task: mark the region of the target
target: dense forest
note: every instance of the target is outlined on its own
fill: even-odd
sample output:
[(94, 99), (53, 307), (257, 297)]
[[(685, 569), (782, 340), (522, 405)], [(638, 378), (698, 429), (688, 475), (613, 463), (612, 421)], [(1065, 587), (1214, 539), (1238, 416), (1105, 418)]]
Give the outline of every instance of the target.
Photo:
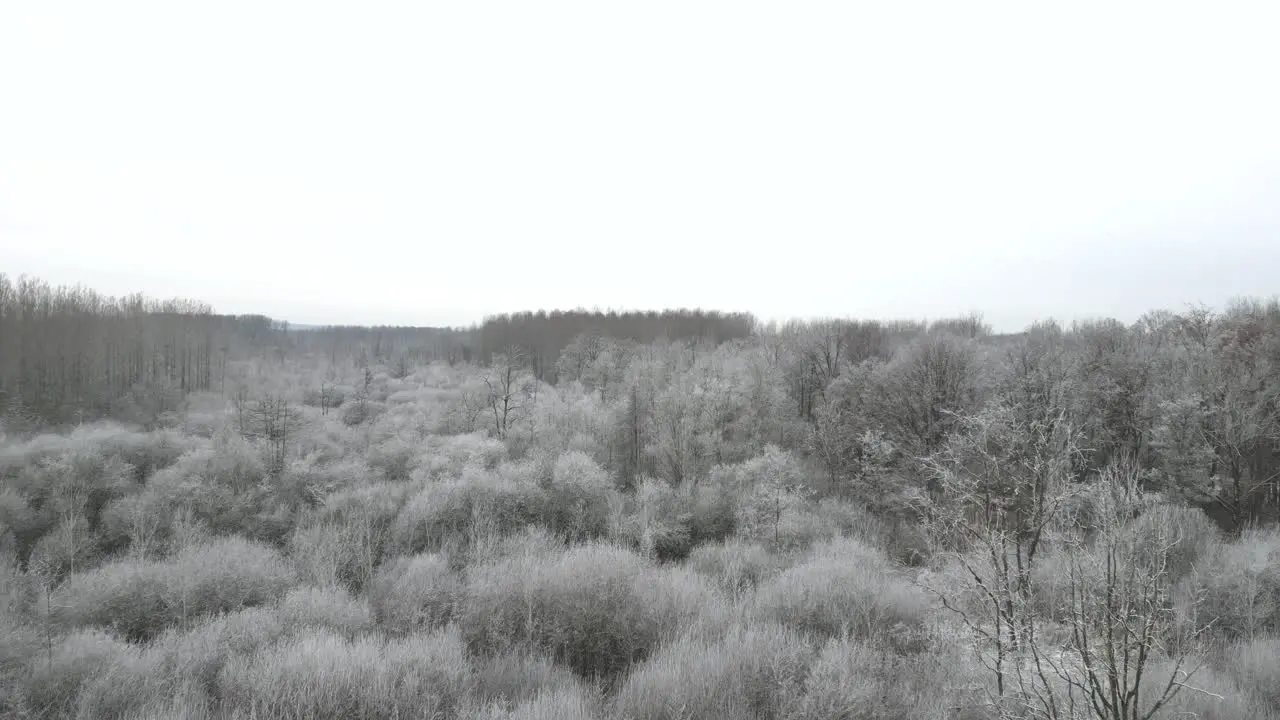
[(746, 313), (543, 311), (487, 317), (471, 328), (327, 327), (302, 330), (263, 316), (225, 316), (196, 301), (104, 297), (90, 290), (0, 276), (0, 648), (0, 716), (47, 718), (607, 718), (611, 720), (718, 718), (1280, 718), (1280, 301), (1243, 299), (1222, 308), (1155, 309), (1131, 324), (1105, 319), (1064, 326), (1047, 319), (1015, 334), (995, 334), (977, 314), (936, 321), (819, 318), (767, 325)]

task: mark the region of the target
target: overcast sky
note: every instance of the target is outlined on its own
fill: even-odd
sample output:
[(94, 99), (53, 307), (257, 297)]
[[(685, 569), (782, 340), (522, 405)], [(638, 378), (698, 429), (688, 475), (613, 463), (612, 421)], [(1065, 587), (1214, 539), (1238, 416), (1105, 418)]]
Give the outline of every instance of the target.
[(670, 1), (228, 2), (10, 0), (0, 3), (0, 271), (125, 293), (198, 298), (225, 312), (258, 312), (302, 323), (465, 324), (488, 312), (577, 306), (626, 308), (703, 307), (787, 316), (935, 317), (979, 310), (1001, 329), (1018, 329), (1034, 318), (1108, 315), (1132, 321), (1144, 310), (1280, 292), (1280, 10), (1271, 3), (1051, 3)]

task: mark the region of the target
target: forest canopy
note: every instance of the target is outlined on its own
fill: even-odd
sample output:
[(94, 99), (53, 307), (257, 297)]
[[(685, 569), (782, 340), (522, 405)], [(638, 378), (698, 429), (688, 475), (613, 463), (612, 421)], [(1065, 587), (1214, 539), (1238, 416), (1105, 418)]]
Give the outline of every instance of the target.
[(0, 711), (46, 717), (271, 717), (356, 716), (670, 718), (671, 704), (708, 718), (995, 718), (1274, 717), (1280, 630), (1280, 302), (1255, 300), (1145, 314), (1138, 322), (1037, 323), (1017, 334), (995, 334), (977, 314), (929, 322), (825, 318), (765, 324), (747, 314), (704, 311), (509, 313), (467, 328), (295, 327), (264, 316), (226, 316), (199, 302), (116, 297), (0, 275), (0, 647)]

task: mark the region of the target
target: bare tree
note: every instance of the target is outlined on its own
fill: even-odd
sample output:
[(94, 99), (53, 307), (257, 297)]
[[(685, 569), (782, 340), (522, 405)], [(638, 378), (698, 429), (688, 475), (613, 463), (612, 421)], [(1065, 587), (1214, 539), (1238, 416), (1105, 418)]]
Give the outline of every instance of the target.
[(291, 406), (287, 398), (281, 395), (270, 395), (253, 402), (245, 411), (245, 426), (242, 432), (245, 436), (262, 441), (266, 446), (268, 471), (273, 475), (279, 475), (285, 467), (291, 442), (301, 428), (303, 417), (296, 407)]
[(971, 412), (979, 405), (979, 360), (974, 342), (943, 334), (920, 337), (901, 349), (885, 369), (884, 400), (895, 410), (883, 413), (894, 439), (920, 454), (930, 454), (942, 447), (961, 415)]
[(373, 412), (371, 401), (374, 377), (371, 369), (365, 364), (362, 371), (362, 381), (355, 389), (352, 402), (343, 414), (343, 422), (350, 426), (360, 425), (370, 418)]
[[(1034, 632), (1031, 602), (1032, 573), (1051, 530), (1073, 493), (1070, 480), (1071, 454), (1078, 452), (1078, 438), (1065, 423), (1057, 425), (1052, 434), (1020, 422), (1012, 407), (993, 403), (976, 416), (962, 419), (963, 430), (955, 434), (944, 448), (925, 462), (938, 479), (938, 498), (918, 497), (916, 502), (933, 534), (950, 550), (983, 601), (990, 624), (971, 622), (971, 628), (989, 643), (998, 695), (1008, 690), (1008, 664)], [(945, 604), (970, 622), (971, 617), (959, 610), (945, 594), (939, 594)]]
[[(1140, 471), (1130, 460), (1106, 467), (1091, 492), (1093, 524), (1069, 528), (1061, 538), (1068, 567), (1067, 598), (1061, 609), (1070, 633), (1067, 653), (1046, 653), (1037, 642), (1031, 645), (1034, 660), (1048, 669), (1065, 687), (1058, 702), (1069, 713), (1045, 717), (1073, 717), (1080, 708), (1102, 720), (1146, 720), (1153, 717), (1183, 689), (1201, 692), (1188, 684), (1202, 665), (1193, 657), (1205, 628), (1183, 624), (1173, 611), (1169, 554), (1181, 541), (1170, 528), (1154, 527), (1154, 537), (1143, 537), (1132, 521), (1147, 505), (1139, 481)], [(1056, 705), (1049, 687), (1037, 687), (1042, 708)], [(1156, 674), (1155, 663), (1167, 659), (1170, 669)]]
[(138, 389), (169, 385), (179, 392), (208, 390), (212, 382), (211, 358), (216, 336), (226, 331), (221, 320), (205, 305), (182, 300), (156, 301), (140, 297), (108, 298), (81, 287), (54, 287), (25, 275), (13, 282), (0, 273), (0, 397), (10, 401), (19, 396), (34, 418), (46, 423), (58, 423), (110, 413), (116, 401)]
[(409, 375), (412, 371), (407, 356), (401, 353), (396, 359), (392, 367), (390, 375), (396, 379), (403, 379)]
[[(1132, 464), (1109, 466), (1095, 483), (1082, 487), (1072, 479), (1073, 456), (1081, 452), (1079, 432), (1063, 419), (1048, 423), (1027, 423), (1027, 415), (997, 404), (964, 421), (964, 428), (928, 463), (940, 480), (940, 496), (916, 500), (933, 533), (965, 574), (963, 587), (927, 587), (968, 628), (994, 681), (989, 703), (999, 717), (1067, 720), (1084, 716), (1104, 720), (1148, 720), (1184, 688), (1196, 668), (1188, 665), (1201, 630), (1189, 629), (1174, 616), (1170, 599), (1169, 552), (1177, 539), (1161, 537), (1142, 543), (1132, 520), (1146, 505), (1138, 482), (1139, 470)], [(1044, 637), (1051, 619), (1038, 617), (1034, 601), (1036, 569), (1050, 544), (1056, 544), (1068, 567), (1063, 583), (1066, 598), (1056, 611), (1068, 630), (1064, 649)], [(1156, 676), (1155, 665), (1169, 660), (1172, 669)]]
[(495, 355), (483, 379), (486, 391), (484, 403), (490, 415), (495, 436), (505, 440), (515, 424), (525, 416), (532, 397), (534, 379), (528, 375), (525, 366), (525, 354), (519, 347), (511, 347), (508, 353)]

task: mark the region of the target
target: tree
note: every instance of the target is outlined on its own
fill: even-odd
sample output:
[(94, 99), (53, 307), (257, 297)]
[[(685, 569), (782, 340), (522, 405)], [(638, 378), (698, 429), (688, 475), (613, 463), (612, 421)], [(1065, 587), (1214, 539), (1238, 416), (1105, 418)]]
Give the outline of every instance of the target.
[(650, 421), (648, 407), (642, 400), (639, 387), (633, 383), (626, 396), (626, 400), (614, 425), (615, 442), (618, 447), (617, 460), (622, 487), (627, 490), (638, 489), (642, 475), (653, 475), (653, 468), (645, 464), (646, 456), (645, 451)]
[(735, 465), (717, 467), (713, 472), (722, 484), (726, 484), (743, 497), (738, 517), (739, 531), (746, 537), (773, 543), (775, 547), (781, 544), (781, 530), (784, 519), (796, 514), (809, 498), (811, 492), (801, 481), (803, 473), (795, 455), (769, 444), (758, 457)]
[(397, 356), (392, 368), (390, 375), (392, 378), (400, 380), (406, 378), (412, 371), (407, 357), (404, 353)]
[(697, 477), (698, 447), (692, 440), (696, 419), (695, 415), (694, 398), (677, 384), (668, 387), (655, 398), (653, 412), (654, 435), (651, 450), (655, 456), (655, 465), (660, 476), (675, 485)]
[(1151, 425), (1150, 405), (1153, 369), (1152, 349), (1139, 334), (1116, 321), (1083, 323), (1075, 329), (1072, 340), (1078, 364), (1076, 372), (1078, 386), (1073, 392), (1074, 416), (1081, 419), (1089, 450), (1081, 469), (1085, 472), (1096, 472), (1118, 458), (1131, 456), (1142, 460), (1147, 456)]
[(865, 401), (872, 366), (863, 363), (837, 379), (828, 390), (826, 398), (817, 408), (809, 433), (807, 447), (823, 464), (827, 471), (831, 490), (851, 493), (860, 501), (879, 510), (893, 510), (904, 487), (891, 476), (900, 454), (897, 447), (881, 429), (881, 424), (874, 416), (876, 409)]
[[(1064, 421), (1027, 425), (1012, 407), (997, 404), (964, 421), (964, 426), (929, 463), (939, 478), (939, 495), (915, 500), (932, 533), (964, 571), (965, 582), (958, 587), (924, 583), (968, 628), (995, 683), (989, 702), (999, 717), (1067, 720), (1085, 715), (1102, 720), (1147, 720), (1184, 688), (1195, 668), (1186, 668), (1201, 630), (1185, 628), (1171, 613), (1169, 551), (1177, 542), (1167, 536), (1145, 543), (1135, 530), (1134, 518), (1147, 506), (1136, 464), (1109, 465), (1090, 486), (1081, 486), (1072, 479), (1073, 456), (1081, 451), (1080, 432)], [(1038, 617), (1034, 605), (1036, 569), (1051, 542), (1060, 546), (1068, 567), (1064, 581), (1066, 598), (1056, 610), (1068, 631), (1064, 653), (1045, 637), (1049, 619)], [(1174, 663), (1168, 675), (1154, 676), (1154, 664), (1167, 658)]]
[(616, 395), (619, 391), (628, 366), (633, 356), (633, 349), (628, 343), (610, 338), (604, 338), (599, 342), (598, 351), (585, 366), (579, 376), (586, 388), (597, 392), (601, 403), (608, 404), (611, 400), (611, 391)]
[(303, 417), (299, 410), (290, 404), (287, 398), (281, 395), (269, 395), (254, 402), (246, 408), (243, 435), (263, 442), (267, 455), (267, 470), (275, 477), (284, 471), (288, 456), (288, 451), (302, 424)]
[(917, 496), (916, 503), (934, 536), (953, 551), (976, 547), (980, 561), (961, 551), (955, 556), (986, 598), (995, 623), (993, 637), (998, 688), (1004, 688), (1003, 664), (1008, 654), (1021, 648), (1032, 628), (1030, 610), (1032, 572), (1054, 523), (1059, 519), (1073, 493), (1071, 473), (1073, 455), (1080, 452), (1078, 433), (1067, 422), (1030, 424), (1022, 422), (1012, 406), (994, 402), (972, 417), (961, 418), (962, 429), (925, 462), (937, 481), (937, 497)]
[(570, 382), (582, 379), (591, 365), (596, 361), (603, 349), (605, 338), (597, 331), (590, 331), (576, 335), (562, 350), (556, 364), (556, 382)]
[(372, 370), (364, 363), (361, 375), (361, 382), (357, 386), (353, 395), (353, 402), (344, 409), (342, 419), (347, 426), (361, 425), (373, 415), (373, 408), (371, 401), (374, 378)]
[(874, 363), (867, 369), (862, 401), (887, 435), (907, 456), (919, 458), (932, 454), (942, 447), (962, 416), (973, 413), (981, 402), (980, 359), (974, 341), (962, 340), (949, 335), (926, 335), (918, 337), (902, 347), (888, 363)]
[(1153, 402), (1151, 444), (1156, 456), (1153, 464), (1164, 488), (1211, 511), (1228, 530), (1237, 532), (1262, 514), (1268, 506), (1277, 506), (1280, 472), (1276, 468), (1280, 450), (1280, 415), (1274, 358), (1280, 357), (1277, 329), (1269, 328), (1269, 309), (1240, 305), (1222, 317), (1196, 312), (1176, 324), (1180, 331), (1164, 354), (1173, 358), (1162, 363), (1165, 374), (1157, 388), (1160, 394)]
[(165, 394), (179, 395), (211, 390), (217, 363), (224, 374), (231, 355), (246, 357), (257, 351), (290, 349), (286, 327), (259, 316), (218, 316), (205, 304), (180, 299), (157, 301), (138, 294), (120, 298), (103, 296), (82, 287), (55, 286), (24, 276), (12, 281), (0, 272), (0, 401), (7, 403), (19, 397), (33, 420), (41, 424), (80, 422), (110, 415), (134, 422), (153, 423), (165, 412), (148, 405)]
[(517, 347), (511, 347), (508, 353), (495, 355), (483, 378), (485, 389), (484, 404), (490, 416), (492, 432), (499, 439), (506, 439), (516, 423), (525, 417), (532, 398), (535, 381), (526, 369), (524, 352)]
[(1020, 338), (1004, 350), (1001, 376), (998, 389), (1001, 395), (1029, 417), (1051, 417), (1070, 412), (1070, 398), (1076, 387), (1073, 378), (1075, 368), (1065, 334), (1059, 325), (1051, 321), (1032, 325)]
[[(1190, 659), (1205, 628), (1185, 625), (1172, 613), (1172, 582), (1169, 553), (1183, 540), (1170, 528), (1154, 526), (1155, 537), (1145, 537), (1133, 520), (1150, 505), (1140, 483), (1141, 472), (1131, 460), (1108, 466), (1090, 490), (1092, 525), (1068, 527), (1061, 537), (1067, 568), (1067, 599), (1060, 609), (1070, 632), (1067, 656), (1046, 652), (1037, 641), (1031, 645), (1033, 658), (1067, 686), (1056, 693), (1044, 672), (1034, 684), (1040, 708), (1061, 710), (1045, 717), (1074, 717), (1081, 708), (1100, 720), (1146, 720), (1156, 716), (1181, 690), (1197, 690), (1188, 684), (1201, 666)], [(1172, 667), (1164, 673), (1155, 673), (1155, 662), (1168, 659)]]

